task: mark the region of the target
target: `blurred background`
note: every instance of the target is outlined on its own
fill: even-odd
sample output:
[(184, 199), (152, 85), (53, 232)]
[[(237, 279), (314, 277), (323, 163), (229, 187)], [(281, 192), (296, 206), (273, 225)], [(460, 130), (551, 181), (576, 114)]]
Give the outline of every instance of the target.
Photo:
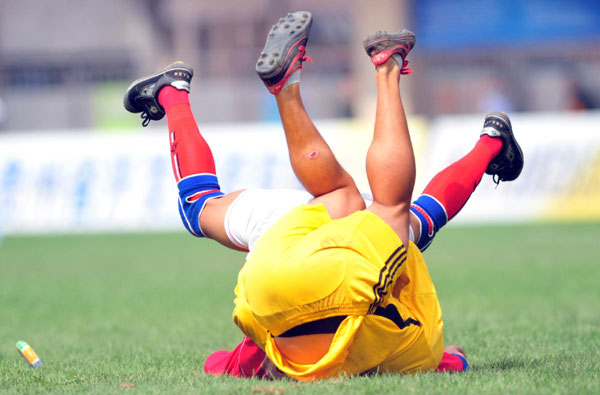
[(346, 118), (368, 115), (364, 103), (373, 92), (371, 67), (361, 45), (363, 37), (379, 29), (392, 30), (407, 27), (417, 34), (417, 47), (409, 58), (418, 72), (410, 79), (409, 112), (431, 117), (443, 114), (482, 112), (494, 107), (510, 111), (574, 111), (600, 108), (600, 2), (584, 0), (458, 0), (451, 2), (435, 0), (406, 1), (310, 0), (201, 1), (195, 0), (55, 0), (51, 2), (2, 0), (0, 4), (0, 86), (2, 99), (1, 130), (84, 128), (104, 126), (121, 118), (128, 119), (119, 104), (124, 86), (141, 75), (156, 71), (178, 58), (189, 63), (196, 69), (193, 96), (194, 112), (202, 122), (260, 121), (277, 117), (253, 68), (270, 26), (289, 10), (308, 9), (314, 14), (315, 21), (310, 38), (310, 55), (315, 61), (303, 77), (306, 83), (305, 95), (315, 118)]
[(417, 190), (436, 172), (472, 147), (486, 111), (501, 110), (508, 112), (525, 152), (526, 166), (521, 179), (494, 190), (487, 180), (462, 216), (463, 221), (600, 220), (600, 2), (581, 0), (411, 0), (304, 0), (220, 0), (54, 0), (48, 3), (32, 0), (0, 0), (0, 227), (7, 233), (137, 229), (177, 227), (176, 192), (171, 176), (164, 120), (143, 131), (138, 118), (122, 109), (122, 96), (129, 83), (140, 76), (159, 70), (174, 60), (183, 60), (195, 68), (191, 97), (194, 114), (215, 153), (219, 176), (226, 191), (249, 186), (299, 188), (290, 170), (275, 103), (254, 72), (254, 64), (272, 23), (289, 11), (307, 9), (315, 15), (307, 52), (314, 62), (305, 66), (302, 76), (303, 95), (309, 111), (343, 163), (358, 180), (360, 188), (368, 191), (362, 158), (371, 136), (375, 97), (372, 66), (361, 45), (363, 37), (377, 30), (395, 30), (405, 27), (417, 33), (417, 44), (409, 58), (415, 74), (403, 80), (402, 88), (419, 166)]

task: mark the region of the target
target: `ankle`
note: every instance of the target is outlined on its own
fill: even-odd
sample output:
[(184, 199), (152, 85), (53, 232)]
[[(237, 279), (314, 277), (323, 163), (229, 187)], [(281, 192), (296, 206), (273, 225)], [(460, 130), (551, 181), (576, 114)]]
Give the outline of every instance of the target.
[(190, 104), (189, 99), (189, 95), (187, 91), (183, 90), (179, 90), (171, 86), (166, 86), (160, 90), (158, 94), (158, 101), (161, 106), (165, 109), (165, 112), (170, 110), (174, 106), (178, 104)]
[(503, 143), (501, 138), (497, 137), (492, 137), (488, 135), (482, 135), (479, 140), (478, 144), (480, 143), (486, 146), (490, 149), (492, 158), (496, 157), (499, 154), (502, 149)]
[(292, 101), (300, 99), (300, 87), (299, 83), (295, 83), (287, 85), (280, 91), (280, 92), (275, 95), (276, 99), (279, 100)]
[(376, 78), (393, 78), (399, 80), (400, 76), (400, 67), (396, 61), (391, 57), (385, 63), (376, 67)]
[(292, 85), (296, 85), (300, 83), (300, 78), (301, 68), (300, 68), (296, 70), (289, 76), (289, 77), (281, 89), (284, 90)]

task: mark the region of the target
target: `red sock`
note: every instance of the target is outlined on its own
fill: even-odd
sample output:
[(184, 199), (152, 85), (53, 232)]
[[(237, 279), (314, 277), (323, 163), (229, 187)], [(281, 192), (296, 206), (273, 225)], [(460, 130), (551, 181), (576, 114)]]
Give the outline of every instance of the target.
[(500, 151), (502, 147), (502, 141), (497, 138), (493, 138), (484, 134), (478, 141), (475, 146), (469, 153), (440, 172), (430, 181), (423, 192), (423, 195), (430, 195), (440, 202), (444, 207), (447, 214), (448, 220), (457, 214), (465, 204), (479, 183), (489, 163)]
[(244, 337), (243, 341), (231, 352), (223, 350), (212, 353), (205, 362), (204, 369), (206, 373), (216, 376), (223, 375), (228, 375), (238, 377), (257, 377), (262, 378), (267, 377), (267, 372), (262, 368), (262, 364), (266, 356), (265, 352), (258, 347), (249, 337)]
[(187, 92), (182, 90), (178, 90), (170, 85), (160, 90), (158, 97), (158, 101), (165, 110), (167, 116), (170, 138), (172, 165), (174, 174), (177, 182), (185, 177), (196, 174), (211, 174), (216, 175), (215, 165), (213, 156), (209, 146), (201, 135), (190, 108), (189, 97)]
[(437, 368), (437, 372), (462, 372), (467, 370), (469, 365), (465, 358), (457, 354), (451, 354), (444, 351), (442, 359), (439, 364)]

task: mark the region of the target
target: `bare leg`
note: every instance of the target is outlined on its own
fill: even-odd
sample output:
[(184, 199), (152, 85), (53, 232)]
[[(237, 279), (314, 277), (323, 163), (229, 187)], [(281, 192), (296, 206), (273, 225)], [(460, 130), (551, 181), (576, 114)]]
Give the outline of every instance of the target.
[(302, 184), (315, 198), (314, 203), (323, 203), (331, 216), (335, 218), (342, 217), (360, 209), (364, 209), (364, 202), (351, 176), (341, 167), (330, 148), (318, 131), (304, 108), (300, 94), (299, 83), (288, 86), (276, 95), (276, 99), (288, 146), (290, 158), (293, 170)]
[(207, 201), (205, 206), (200, 215), (199, 222), (204, 233), (207, 237), (216, 241), (225, 246), (235, 250), (243, 251), (247, 251), (247, 249), (237, 246), (230, 240), (225, 228), (225, 219), (227, 211), (232, 203), (239, 195), (244, 190), (240, 190), (225, 195), (218, 199), (212, 199)]
[(410, 202), (415, 180), (415, 161), (405, 115), (400, 95), (399, 85), (400, 79), (400, 68), (394, 59), (390, 58), (386, 63), (376, 67), (376, 79), (378, 94), (374, 137), (367, 155), (367, 175), (373, 196), (373, 203), (368, 209), (380, 216), (396, 233), (406, 246), (408, 242), (409, 212)]

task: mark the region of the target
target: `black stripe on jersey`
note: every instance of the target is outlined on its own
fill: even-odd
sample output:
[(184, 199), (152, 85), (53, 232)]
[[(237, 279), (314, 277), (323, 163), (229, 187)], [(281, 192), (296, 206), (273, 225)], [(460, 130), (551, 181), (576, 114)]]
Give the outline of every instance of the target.
[(401, 256), (398, 259), (402, 258), (401, 262), (400, 262), (394, 267), (390, 268), (391, 274), (388, 278), (388, 280), (384, 286), (381, 293), (380, 294), (380, 303), (383, 299), (383, 295), (384, 297), (388, 292), (390, 283), (395, 277), (396, 273), (406, 260), (407, 258), (406, 251), (404, 251)]
[(397, 325), (399, 329), (403, 329), (411, 325), (421, 326), (421, 323), (419, 321), (412, 318), (403, 319), (399, 313), (395, 305), (390, 304), (384, 308), (378, 305), (374, 314), (377, 315), (382, 316), (391, 320)]
[[(393, 266), (406, 252), (403, 245), (401, 245), (391, 254), (385, 262), (384, 266), (380, 269), (379, 277), (377, 283), (373, 287), (374, 301), (369, 308), (368, 313), (372, 314), (377, 304), (380, 303), (380, 294), (384, 288), (381, 288), (387, 280), (389, 275), (392, 268), (390, 267), (388, 270), (388, 266)], [(387, 272), (387, 276), (384, 278), (384, 273)]]
[(387, 266), (394, 257), (402, 248), (402, 246), (400, 246), (390, 255), (384, 264), (384, 265), (380, 270), (379, 277), (377, 283), (375, 283), (373, 287), (374, 299), (374, 303), (371, 304), (368, 311), (368, 314), (372, 314), (376, 302), (378, 298), (378, 288), (383, 279), (383, 275), (387, 268)]
[(386, 290), (394, 276), (398, 268), (405, 262), (406, 258), (406, 250), (403, 250), (401, 254), (396, 258), (390, 267), (387, 275), (379, 293), (380, 296), (385, 294)]

